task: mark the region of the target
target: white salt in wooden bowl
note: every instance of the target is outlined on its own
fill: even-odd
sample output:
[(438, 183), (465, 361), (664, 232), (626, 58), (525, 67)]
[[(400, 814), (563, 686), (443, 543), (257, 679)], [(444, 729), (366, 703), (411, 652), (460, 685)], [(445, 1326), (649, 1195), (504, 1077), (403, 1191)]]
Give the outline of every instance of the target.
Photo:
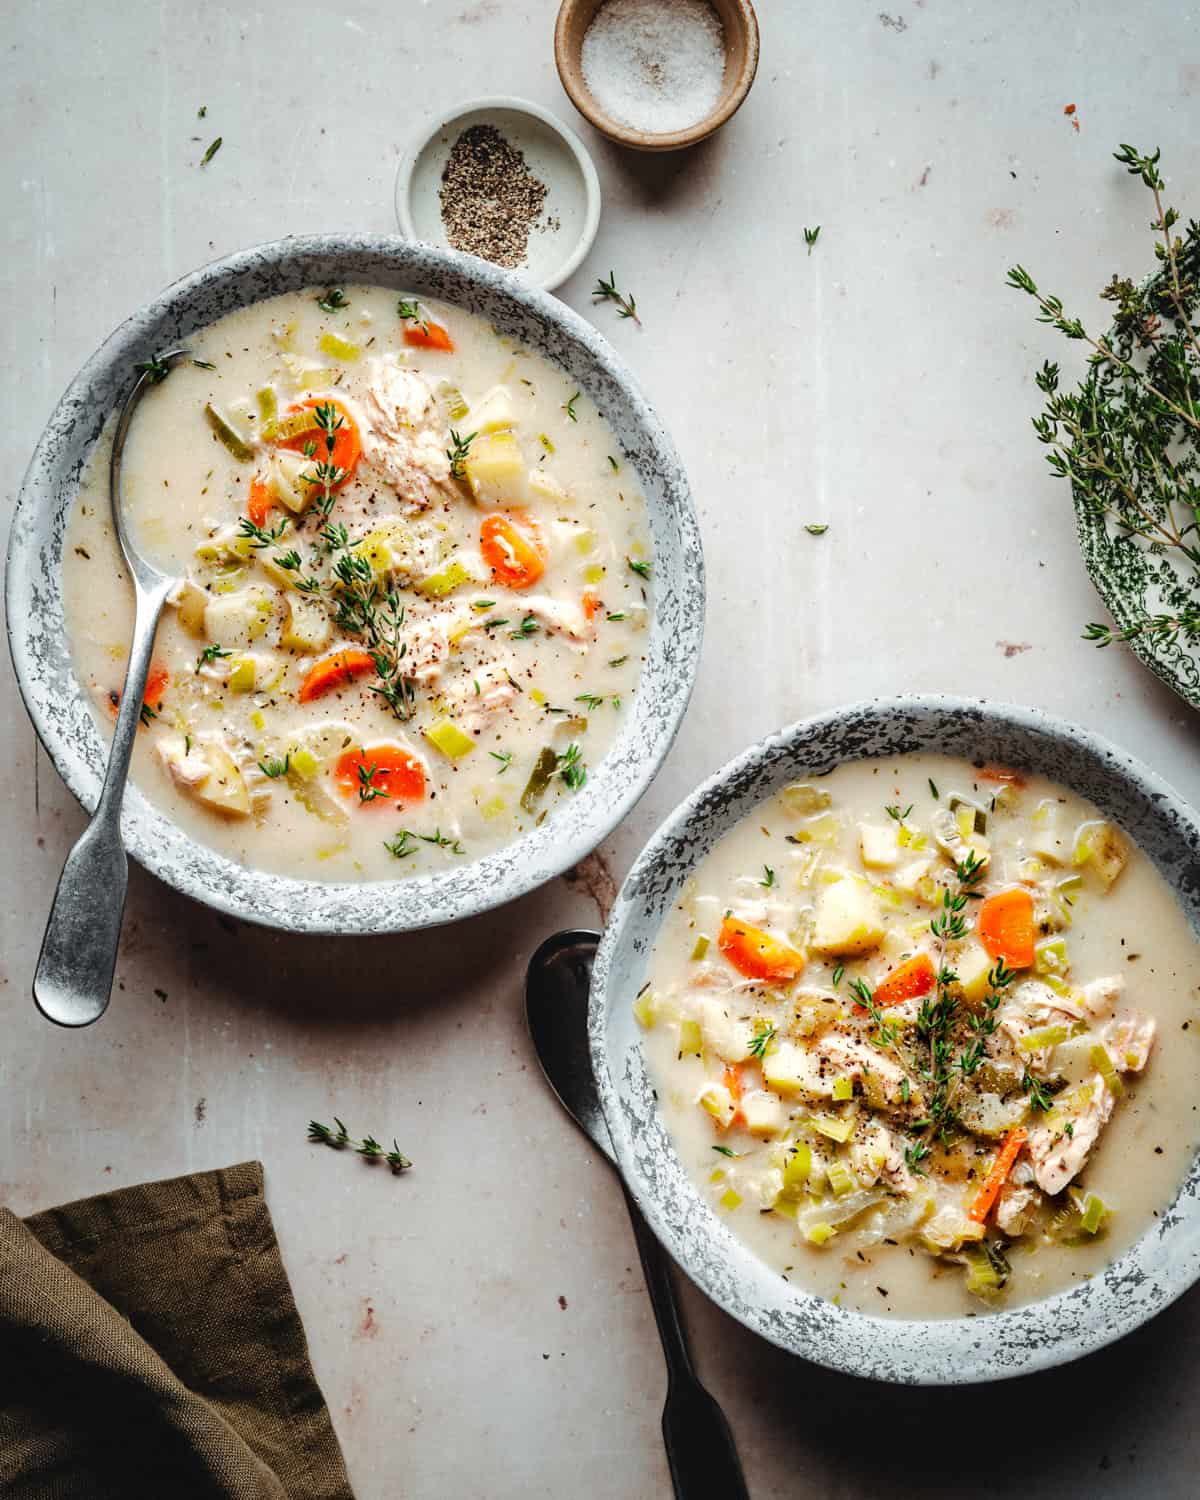
[(596, 129), (619, 144), (646, 151), (667, 151), (691, 146), (708, 137), (728, 121), (743, 103), (754, 81), (759, 55), (759, 31), (752, 0), (709, 0), (724, 33), (724, 65), (719, 93), (713, 108), (688, 128), (660, 133), (634, 128), (605, 111), (589, 88), (584, 75), (581, 55), (585, 36), (605, 0), (562, 0), (555, 29), (555, 57), (561, 83), (577, 109)]
[(442, 217), (440, 194), (443, 173), (456, 139), (471, 126), (490, 125), (524, 155), (528, 169), (547, 187), (543, 210), (529, 236), (526, 261), (510, 269), (527, 282), (548, 291), (558, 286), (578, 268), (596, 237), (602, 199), (596, 169), (583, 143), (573, 131), (537, 104), (506, 95), (470, 100), (426, 121), (401, 159), (396, 178), (395, 204), (398, 223), (404, 237), (451, 249)]

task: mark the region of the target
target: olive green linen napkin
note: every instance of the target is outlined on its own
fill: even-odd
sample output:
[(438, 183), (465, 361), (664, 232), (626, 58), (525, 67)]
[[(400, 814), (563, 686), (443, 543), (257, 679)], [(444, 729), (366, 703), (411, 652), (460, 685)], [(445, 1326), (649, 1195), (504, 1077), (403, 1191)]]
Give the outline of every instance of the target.
[(247, 1162), (226, 1169), (132, 1187), (21, 1219), (0, 1208), (0, 1495), (9, 1500), (120, 1500), (146, 1495), (161, 1500), (353, 1500), (338, 1442), (316, 1380), (263, 1193), (262, 1165)]

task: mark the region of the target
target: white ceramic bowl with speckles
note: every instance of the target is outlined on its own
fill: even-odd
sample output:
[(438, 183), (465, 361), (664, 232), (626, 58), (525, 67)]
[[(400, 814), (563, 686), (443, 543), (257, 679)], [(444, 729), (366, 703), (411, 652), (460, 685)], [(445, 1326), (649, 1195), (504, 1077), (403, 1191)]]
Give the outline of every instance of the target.
[(335, 934), (397, 932), (450, 922), (513, 900), (572, 866), (599, 844), (641, 796), (667, 753), (688, 704), (700, 653), (704, 613), (704, 569), (698, 525), (685, 475), (671, 441), (631, 374), (593, 327), (556, 299), (473, 257), (393, 237), (337, 235), (286, 239), (236, 253), (183, 277), (118, 328), (77, 375), (54, 410), (25, 476), (9, 536), (5, 602), (10, 647), (22, 696), (39, 737), (68, 786), (90, 813), (97, 801), (108, 750), (85, 692), (75, 675), (64, 624), (61, 563), (67, 521), (84, 465), (107, 418), (130, 386), (135, 363), (185, 342), (190, 334), (229, 312), (271, 296), (311, 286), (365, 282), (445, 301), (473, 312), (560, 366), (598, 404), (645, 496), (654, 566), (645, 668), (620, 736), (581, 790), (538, 827), (498, 852), (434, 875), (370, 884), (316, 883), (245, 868), (192, 839), (131, 784), (121, 824), (129, 854), (168, 884), (230, 915), (280, 929)]
[(1003, 1378), (1054, 1366), (1093, 1351), (1129, 1332), (1175, 1300), (1200, 1277), (1200, 1154), (1195, 1159), (1171, 1206), (1099, 1277), (1034, 1304), (969, 1318), (928, 1321), (881, 1318), (839, 1308), (770, 1270), (720, 1219), (696, 1189), (677, 1157), (658, 1112), (630, 1005), (646, 979), (659, 926), (696, 865), (722, 836), (761, 802), (795, 779), (820, 777), (844, 762), (924, 750), (1040, 771), (1088, 798), (1129, 833), (1162, 873), (1200, 936), (1200, 817), (1152, 771), (1096, 735), (1031, 709), (940, 696), (875, 699), (803, 721), (749, 749), (698, 788), (654, 834), (621, 888), (596, 957), (588, 1016), (592, 1063), (618, 1163), (628, 1185), (661, 1242), (701, 1289), (746, 1326), (791, 1352), (836, 1370), (896, 1383), (959, 1384)]

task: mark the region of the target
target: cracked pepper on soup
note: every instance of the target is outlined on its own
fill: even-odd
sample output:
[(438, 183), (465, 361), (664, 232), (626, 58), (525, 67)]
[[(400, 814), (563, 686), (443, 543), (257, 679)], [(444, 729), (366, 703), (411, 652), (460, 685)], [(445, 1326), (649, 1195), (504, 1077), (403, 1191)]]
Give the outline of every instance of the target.
[(656, 939), (649, 983), (634, 1003), (659, 1104), (680, 1157), (715, 1212), (771, 1266), (804, 1289), (860, 1311), (909, 1317), (944, 1317), (1037, 1300), (1099, 1273), (1170, 1204), (1196, 1147), (1200, 953), (1184, 914), (1151, 862), (1083, 798), (1039, 776), (928, 755), (846, 764), (819, 782), (790, 785), (728, 833), (697, 868)]
[[(191, 359), (158, 368), (131, 427), (124, 460), (127, 505), (141, 550), (180, 579), (160, 624), (133, 770), (141, 790), (200, 841), (247, 865), (319, 880), (394, 878), (474, 859), (517, 838), (577, 792), (614, 740), (642, 667), (651, 573), (643, 498), (599, 412), (559, 370), (467, 312), (361, 285), (278, 296), (226, 316), (189, 339)], [(105, 442), (90, 466), (70, 522), (64, 564), (68, 622), (78, 669), (104, 721), (118, 706), (132, 622), (132, 597), (110, 523)]]

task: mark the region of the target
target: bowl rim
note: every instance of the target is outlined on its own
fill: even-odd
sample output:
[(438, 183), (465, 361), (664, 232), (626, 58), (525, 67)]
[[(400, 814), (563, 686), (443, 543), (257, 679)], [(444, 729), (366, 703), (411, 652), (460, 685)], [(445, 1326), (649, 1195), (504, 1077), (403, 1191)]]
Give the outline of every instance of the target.
[(554, 41), (555, 62), (561, 85), (578, 111), (596, 130), (615, 143), (633, 149), (651, 152), (683, 149), (700, 143), (726, 124), (743, 104), (755, 80), (760, 56), (760, 35), (757, 17), (752, 0), (731, 0), (741, 19), (745, 37), (746, 57), (733, 88), (719, 98), (712, 111), (692, 126), (677, 131), (658, 133), (643, 131), (616, 120), (601, 108), (584, 81), (578, 52), (568, 46), (567, 33), (570, 21), (582, 0), (561, 0), (555, 24)]
[(428, 144), (437, 134), (465, 115), (482, 111), (501, 110), (526, 114), (542, 123), (563, 141), (577, 166), (584, 185), (586, 207), (583, 226), (574, 247), (561, 263), (547, 276), (538, 278), (515, 267), (512, 273), (528, 285), (551, 291), (564, 283), (579, 267), (594, 243), (597, 234), (602, 204), (602, 195), (596, 167), (584, 143), (577, 133), (545, 107), (525, 98), (506, 95), (487, 95), (475, 98), (427, 116), (411, 135), (398, 163), (394, 191), (394, 207), (400, 231), (409, 241), (423, 242), (416, 229), (411, 206), (412, 182), (417, 161)]
[[(128, 853), (165, 883), (235, 918), (279, 930), (335, 935), (407, 932), (477, 915), (525, 895), (579, 862), (611, 833), (648, 788), (674, 741), (691, 696), (701, 652), (705, 605), (704, 568), (698, 516), (674, 443), (629, 369), (595, 328), (558, 300), (499, 268), (458, 252), (388, 235), (321, 235), (285, 238), (234, 252), (185, 274), (118, 325), (73, 377), (47, 421), (22, 480), (10, 528), (5, 573), (5, 614), (10, 653), (22, 700), (43, 746), (69, 789), (89, 814), (94, 810), (108, 754), (61, 626), (61, 557), (78, 479), (68, 470), (71, 451), (89, 455), (133, 363), (153, 356), (172, 334), (192, 332), (232, 310), (327, 279), (327, 268), (346, 262), (345, 278), (455, 300), (439, 283), (453, 285), (467, 310), (507, 308), (512, 328), (546, 336), (545, 357), (555, 363), (553, 345), (579, 359), (582, 369), (572, 372), (605, 412), (604, 391), (630, 428), (613, 436), (647, 496), (646, 516), (660, 564), (649, 587), (652, 607), (643, 672), (617, 739), (577, 794), (541, 826), (475, 861), (431, 875), (376, 882), (319, 882), (248, 868), (194, 839), (129, 783), (121, 823)], [(668, 533), (677, 543), (669, 562), (659, 554), (657, 541)], [(204, 293), (233, 299), (217, 311), (203, 310)], [(270, 278), (296, 267), (287, 286)]]
[[(1002, 732), (1053, 742), (1139, 793), (1145, 804), (1190, 835), (1190, 884), (1200, 888), (1200, 814), (1153, 770), (1097, 733), (1033, 707), (947, 694), (907, 694), (856, 701), (806, 717), (749, 746), (706, 779), (668, 815), (647, 841), (618, 893), (595, 956), (588, 1014), (589, 1054), (621, 1177), (661, 1243), (700, 1290), (745, 1326), (785, 1350), (834, 1371), (894, 1383), (928, 1385), (969, 1384), (1016, 1376), (1064, 1364), (1116, 1341), (1174, 1302), (1200, 1278), (1200, 1144), (1170, 1206), (1102, 1274), (1036, 1301), (976, 1318), (928, 1319), (886, 1318), (836, 1307), (794, 1282), (786, 1284), (792, 1323), (777, 1315), (784, 1296), (775, 1285), (775, 1309), (761, 1296), (752, 1304), (729, 1290), (738, 1273), (760, 1274), (763, 1288), (780, 1280), (747, 1245), (719, 1222), (682, 1168), (692, 1229), (701, 1221), (707, 1256), (694, 1256), (678, 1218), (671, 1218), (641, 1163), (652, 1147), (631, 1132), (632, 1117), (609, 1068), (610, 1017), (627, 996), (611, 996), (614, 959), (622, 942), (634, 952), (627, 991), (643, 979), (662, 918), (644, 911), (645, 890), (680, 837), (709, 825), (713, 830), (668, 878), (672, 897), (714, 843), (747, 815), (745, 808), (727, 819), (708, 810), (739, 778), (770, 769), (773, 757), (797, 752), (856, 718), (881, 726), (903, 714), (921, 725), (974, 714)], [(824, 746), (818, 759), (830, 766), (899, 752), (858, 750), (841, 757)], [(715, 1274), (724, 1254), (738, 1260), (727, 1282)], [(1200, 897), (1192, 890), (1189, 920), (1196, 933)], [(827, 1342), (831, 1315), (846, 1335)], [(774, 785), (753, 788), (757, 800), (772, 794)]]

